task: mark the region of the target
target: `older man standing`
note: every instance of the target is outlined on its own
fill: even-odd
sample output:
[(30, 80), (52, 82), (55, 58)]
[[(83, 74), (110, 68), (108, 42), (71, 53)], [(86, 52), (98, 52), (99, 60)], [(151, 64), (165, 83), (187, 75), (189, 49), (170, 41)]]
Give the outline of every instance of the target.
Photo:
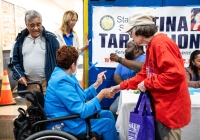
[[(138, 89), (143, 92), (148, 90), (154, 101), (156, 125), (156, 131), (160, 131), (160, 133), (156, 132), (157, 139), (162, 140), (181, 140), (181, 128), (189, 124), (191, 117), (191, 104), (190, 95), (188, 91), (186, 76), (184, 68), (183, 60), (179, 48), (174, 41), (162, 33), (157, 32), (157, 26), (153, 24), (155, 16), (146, 10), (135, 14), (129, 18), (129, 22), (127, 26), (124, 31), (129, 32), (135, 43), (139, 46), (147, 46), (146, 53), (146, 60), (143, 66), (141, 71), (134, 77), (130, 79), (126, 80), (119, 85), (112, 87), (111, 91), (119, 92), (120, 90), (127, 89)], [(161, 134), (162, 136), (158, 138), (157, 134)]]
[[(34, 10), (28, 10), (25, 15), (25, 19), (26, 29), (22, 30), (18, 35), (12, 51), (11, 52), (11, 61), (9, 65), (9, 67), (13, 72), (13, 78), (18, 81), (18, 90), (22, 90), (26, 89), (31, 90), (36, 90), (40, 91), (38, 86), (36, 85), (27, 85), (27, 82), (32, 81), (40, 81), (43, 87), (43, 91), (45, 94), (46, 86), (46, 81), (47, 83), (53, 70), (56, 65), (56, 51), (57, 51), (59, 47), (59, 43), (56, 38), (54, 34), (50, 32), (45, 30), (45, 29), (42, 25), (42, 17), (40, 13)], [(27, 106), (29, 106), (31, 102), (27, 102)]]

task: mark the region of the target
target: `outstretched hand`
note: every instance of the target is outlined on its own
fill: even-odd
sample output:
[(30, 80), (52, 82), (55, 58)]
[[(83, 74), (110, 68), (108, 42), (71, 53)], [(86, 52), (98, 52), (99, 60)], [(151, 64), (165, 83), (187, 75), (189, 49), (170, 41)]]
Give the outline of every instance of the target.
[(110, 92), (112, 92), (116, 93), (120, 91), (121, 89), (120, 90), (120, 85), (115, 85), (117, 86), (114, 86), (110, 88)]
[(100, 101), (104, 98), (113, 98), (115, 94), (114, 92), (110, 92), (110, 88), (105, 88), (101, 90), (97, 96), (97, 97)]
[(85, 45), (88, 46), (89, 46), (89, 44), (91, 40), (90, 38), (89, 41), (87, 36)]
[(87, 36), (86, 41), (86, 42), (84, 46), (80, 49), (82, 53), (83, 52), (88, 48), (88, 47), (91, 40), (90, 38), (89, 41)]
[(104, 71), (98, 74), (96, 82), (100, 85), (102, 84), (103, 80), (107, 79), (106, 78), (105, 73), (108, 71)]
[(110, 92), (110, 88), (105, 88), (104, 90), (103, 88), (101, 92), (104, 92), (104, 98), (112, 98), (116, 95), (115, 94), (114, 92)]
[(106, 79), (105, 73), (108, 71), (104, 71), (98, 74), (96, 82), (94, 84), (94, 88), (96, 89), (104, 82), (102, 81)]

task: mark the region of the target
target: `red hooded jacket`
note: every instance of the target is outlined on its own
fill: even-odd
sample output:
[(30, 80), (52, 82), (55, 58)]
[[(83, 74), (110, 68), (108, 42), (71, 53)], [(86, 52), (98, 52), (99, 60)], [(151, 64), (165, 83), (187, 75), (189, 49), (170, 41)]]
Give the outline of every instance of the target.
[(141, 71), (134, 77), (130, 79), (126, 80), (120, 84), (120, 89), (137, 89), (137, 85), (144, 80), (145, 87), (149, 90), (152, 95), (154, 99), (154, 104), (156, 112), (156, 119), (158, 120), (170, 128), (174, 129), (177, 128), (181, 128), (190, 123), (191, 115), (191, 105), (190, 94), (189, 94), (185, 71), (182, 57), (179, 49), (175, 42), (168, 37), (164, 34), (156, 34), (153, 38), (149, 43), (147, 47), (146, 54), (146, 60), (143, 66)]

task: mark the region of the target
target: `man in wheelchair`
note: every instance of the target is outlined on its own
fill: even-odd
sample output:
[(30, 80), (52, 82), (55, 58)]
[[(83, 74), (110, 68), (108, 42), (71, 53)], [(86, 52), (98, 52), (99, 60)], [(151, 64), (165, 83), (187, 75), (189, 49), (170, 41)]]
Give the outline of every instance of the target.
[(57, 66), (54, 70), (48, 83), (48, 86), (46, 91), (44, 109), (46, 113), (47, 119), (57, 118), (58, 117), (79, 114), (80, 118), (70, 120), (66, 120), (58, 122), (54, 122), (48, 123), (46, 129), (51, 130), (60, 130), (71, 133), (77, 135), (82, 133), (86, 133), (86, 123), (84, 119), (98, 112), (101, 118), (95, 119), (90, 119), (90, 130), (97, 133), (99, 135), (103, 136), (104, 140), (118, 140), (118, 135), (115, 126), (115, 120), (111, 111), (101, 110), (100, 101), (104, 98), (113, 98), (115, 94), (110, 92), (110, 89), (103, 89), (97, 94), (96, 90), (102, 83), (105, 78), (106, 78), (105, 73), (106, 71), (99, 73), (96, 82), (87, 89), (85, 90), (82, 89), (78, 81), (73, 74), (76, 70), (77, 66), (78, 52), (74, 47), (67, 46), (63, 45), (65, 46), (60, 47), (56, 55), (56, 60)]

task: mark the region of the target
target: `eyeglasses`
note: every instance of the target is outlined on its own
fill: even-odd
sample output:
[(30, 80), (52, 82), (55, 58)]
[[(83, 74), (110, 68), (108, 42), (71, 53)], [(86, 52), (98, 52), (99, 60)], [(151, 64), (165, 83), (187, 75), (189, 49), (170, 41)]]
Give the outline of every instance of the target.
[(131, 36), (133, 31), (133, 28), (132, 28), (126, 33), (130, 34), (128, 35)]
[(73, 22), (77, 22), (79, 20), (72, 19), (74, 20), (70, 20)]
[(28, 24), (29, 27), (33, 29), (36, 27), (39, 28), (43, 25), (40, 23), (33, 24), (35, 23), (31, 24)]
[(132, 30), (131, 30), (128, 32), (129, 36), (133, 35), (132, 34)]

